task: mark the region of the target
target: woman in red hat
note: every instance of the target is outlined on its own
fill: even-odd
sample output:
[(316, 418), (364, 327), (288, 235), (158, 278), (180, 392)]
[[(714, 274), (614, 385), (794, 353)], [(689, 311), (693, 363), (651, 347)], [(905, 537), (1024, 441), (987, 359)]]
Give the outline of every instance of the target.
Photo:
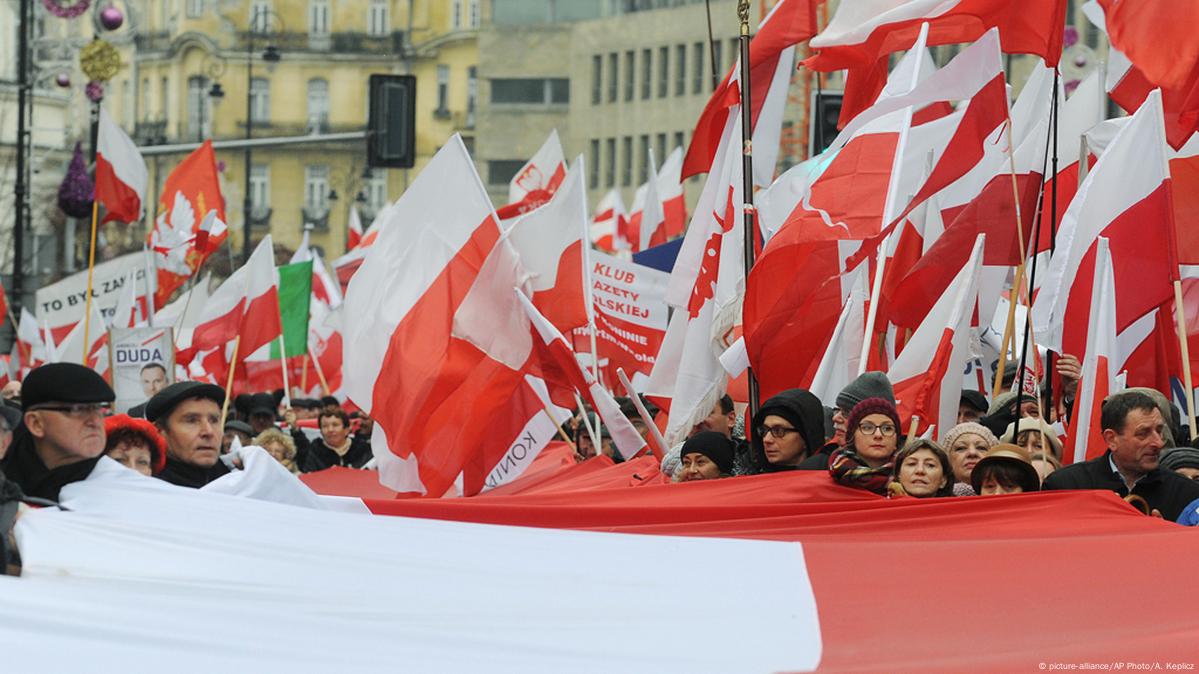
[(147, 476), (158, 473), (165, 466), (166, 450), (165, 442), (153, 424), (146, 420), (134, 418), (124, 414), (118, 414), (105, 419), (106, 442), (105, 455), (134, 470)]
[(867, 490), (884, 495), (893, 472), (895, 452), (903, 443), (900, 428), (900, 420), (895, 405), (885, 398), (873, 397), (860, 402), (851, 410), (846, 429), (846, 444), (830, 456), (829, 471), (833, 479), (843, 485)]

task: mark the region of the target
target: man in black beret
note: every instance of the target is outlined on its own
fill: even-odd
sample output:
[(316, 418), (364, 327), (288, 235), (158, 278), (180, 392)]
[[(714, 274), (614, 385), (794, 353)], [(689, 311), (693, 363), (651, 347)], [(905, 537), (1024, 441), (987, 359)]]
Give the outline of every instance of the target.
[(257, 393), (252, 395), (249, 404), (249, 422), (255, 435), (275, 426), (277, 415), (277, 408), (278, 404), (273, 395), (269, 393)]
[(231, 471), (220, 459), (223, 430), (220, 426), (221, 407), (225, 398), (224, 389), (217, 385), (191, 381), (170, 384), (147, 402), (146, 418), (155, 424), (166, 441), (167, 451), (166, 466), (156, 477), (179, 486), (198, 488)]
[(113, 390), (99, 374), (89, 368), (74, 363), (51, 363), (35, 369), (25, 378), (22, 389), (22, 422), (14, 431), (11, 445), (0, 464), (0, 469), (28, 495), (57, 501), (62, 487), (69, 483), (87, 479), (104, 450), (106, 439), (103, 420), (109, 405), (116, 399)]

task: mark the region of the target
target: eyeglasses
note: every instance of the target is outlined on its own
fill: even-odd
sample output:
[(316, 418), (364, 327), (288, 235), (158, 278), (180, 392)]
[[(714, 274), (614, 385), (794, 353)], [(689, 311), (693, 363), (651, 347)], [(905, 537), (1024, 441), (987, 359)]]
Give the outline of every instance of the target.
[(96, 416), (105, 416), (109, 410), (108, 404), (90, 403), (79, 403), (67, 405), (43, 405), (34, 407), (31, 411), (52, 411), (62, 413), (74, 419), (81, 419)]
[(768, 434), (779, 439), (783, 438), (789, 433), (799, 433), (797, 429), (788, 427), (778, 426), (766, 427), (768, 426), (758, 426), (755, 430), (759, 437), (764, 437)]
[(895, 434), (897, 430), (895, 426), (891, 424), (886, 424), (878, 425), (868, 422), (863, 422), (858, 427), (858, 431), (866, 435), (872, 435), (877, 431), (881, 432), (884, 437), (889, 437)]

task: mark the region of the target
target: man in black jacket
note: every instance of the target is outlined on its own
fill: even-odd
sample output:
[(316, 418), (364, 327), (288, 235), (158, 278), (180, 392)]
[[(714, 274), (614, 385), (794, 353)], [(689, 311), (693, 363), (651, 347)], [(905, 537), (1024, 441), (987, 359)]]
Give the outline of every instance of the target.
[(229, 468), (219, 460), (224, 429), (220, 428), (221, 407), (225, 398), (224, 389), (214, 384), (188, 381), (173, 384), (165, 388), (147, 402), (146, 418), (156, 425), (167, 444), (166, 467), (155, 477), (179, 486), (198, 488), (229, 472)]
[(1109, 489), (1125, 497), (1131, 494), (1144, 498), (1153, 513), (1175, 522), (1187, 505), (1199, 499), (1199, 484), (1158, 466), (1163, 447), (1165, 420), (1154, 400), (1143, 393), (1128, 391), (1110, 396), (1103, 404), (1101, 415), (1101, 429), (1108, 450), (1105, 455), (1086, 462), (1069, 466), (1053, 473), (1044, 482), (1043, 489)]

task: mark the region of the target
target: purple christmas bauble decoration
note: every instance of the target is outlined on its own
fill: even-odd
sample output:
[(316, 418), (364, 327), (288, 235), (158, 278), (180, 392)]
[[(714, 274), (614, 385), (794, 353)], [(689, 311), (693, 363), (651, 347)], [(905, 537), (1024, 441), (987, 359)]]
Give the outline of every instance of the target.
[(105, 91), (102, 83), (98, 81), (93, 80), (88, 82), (85, 88), (85, 93), (90, 102), (98, 103), (103, 99)]
[(1072, 26), (1066, 26), (1064, 31), (1063, 44), (1064, 48), (1070, 48), (1079, 42), (1079, 33), (1076, 27)]
[(88, 173), (80, 143), (76, 143), (73, 156), (68, 166), (65, 177), (58, 190), (57, 201), (59, 208), (69, 216), (79, 218), (87, 217), (91, 214), (94, 186), (91, 178)]
[(216, 165), (219, 173), (224, 173), (227, 167), (225, 160), (218, 160)]
[(113, 5), (109, 5), (100, 12), (100, 24), (107, 30), (112, 31), (120, 28), (123, 24), (125, 18), (123, 12)]
[(71, 81), (69, 73), (65, 72), (61, 72), (57, 74), (55, 79), (56, 85), (62, 88), (66, 88), (71, 85)]

